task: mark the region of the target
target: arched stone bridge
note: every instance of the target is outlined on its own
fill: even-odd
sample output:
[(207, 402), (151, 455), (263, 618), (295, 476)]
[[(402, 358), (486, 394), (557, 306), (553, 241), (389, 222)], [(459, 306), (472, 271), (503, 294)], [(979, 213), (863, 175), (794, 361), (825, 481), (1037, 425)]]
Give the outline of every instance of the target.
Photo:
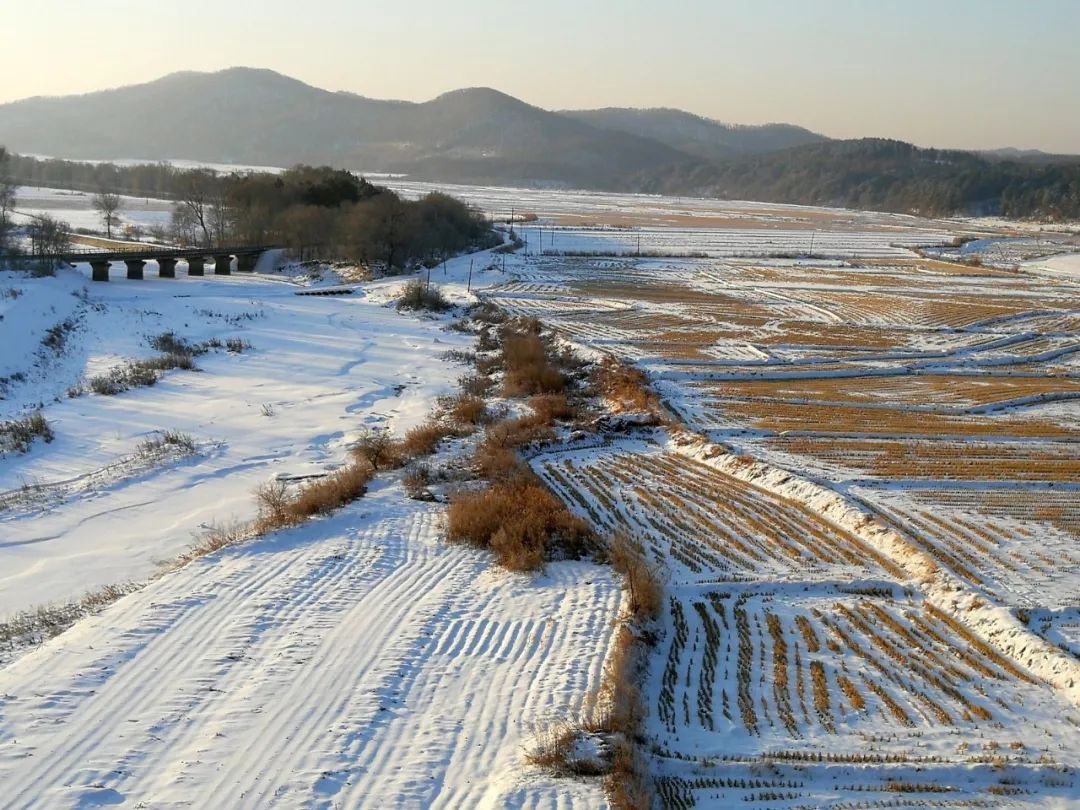
[(79, 253), (66, 253), (43, 257), (72, 264), (80, 262), (89, 263), (92, 271), (91, 275), (92, 281), (109, 281), (109, 267), (114, 262), (123, 262), (126, 266), (128, 279), (143, 280), (143, 269), (148, 261), (156, 261), (159, 266), (159, 277), (164, 278), (176, 278), (176, 264), (182, 260), (187, 262), (189, 276), (203, 276), (208, 258), (213, 264), (213, 272), (217, 275), (230, 275), (233, 256), (237, 259), (237, 271), (242, 272), (253, 272), (260, 256), (274, 247), (267, 246), (222, 247), (210, 249), (181, 249), (148, 247), (130, 248), (114, 251), (95, 251)]

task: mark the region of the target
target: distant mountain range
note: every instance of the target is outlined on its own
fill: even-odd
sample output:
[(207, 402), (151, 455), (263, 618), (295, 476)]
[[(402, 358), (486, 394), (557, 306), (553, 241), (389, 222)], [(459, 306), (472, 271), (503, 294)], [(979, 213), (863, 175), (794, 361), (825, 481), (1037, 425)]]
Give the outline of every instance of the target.
[[(984, 154), (921, 149), (889, 140), (836, 141), (793, 125), (733, 126), (674, 109), (603, 109), (583, 111), (547, 111), (486, 87), (457, 90), (423, 103), (369, 99), (352, 93), (326, 91), (269, 70), (234, 68), (214, 73), (181, 72), (144, 84), (74, 96), (26, 99), (0, 106), (0, 143), (13, 151), (79, 159), (176, 159), (254, 165), (326, 164), (363, 172), (393, 172), (433, 181), (725, 196), (838, 205), (869, 205), (928, 213), (1006, 209), (1006, 190), (1049, 183), (1056, 188), (1047, 203), (1058, 211), (1057, 198), (1071, 199), (1070, 170), (1080, 164), (1077, 159), (1006, 149)], [(956, 194), (948, 189), (962, 172), (968, 188)], [(988, 184), (970, 181), (984, 173), (1001, 181)]]
[(325, 91), (268, 70), (234, 68), (215, 73), (180, 72), (145, 84), (75, 96), (28, 99), (0, 106), (0, 142), (13, 150), (80, 159), (188, 159), (208, 162), (289, 166), (299, 162), (322, 163), (368, 172), (399, 172), (430, 180), (561, 185), (613, 189), (626, 187), (625, 177), (679, 166), (685, 171), (702, 162), (819, 141), (824, 138), (794, 126), (731, 127), (675, 110), (603, 110), (560, 113), (543, 110), (489, 88), (456, 90), (424, 103), (375, 100), (348, 93)]

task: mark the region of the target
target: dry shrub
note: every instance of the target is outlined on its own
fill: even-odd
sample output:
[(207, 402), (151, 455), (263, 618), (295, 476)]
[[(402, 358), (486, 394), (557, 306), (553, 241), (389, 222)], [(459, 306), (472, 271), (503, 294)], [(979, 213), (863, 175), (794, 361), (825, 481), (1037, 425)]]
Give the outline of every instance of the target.
[(494, 380), (489, 377), (482, 374), (463, 375), (458, 382), (459, 386), (466, 395), (471, 395), (479, 397), (483, 397), (490, 393), (495, 384)]
[(500, 324), (506, 321), (507, 317), (503, 311), (497, 306), (489, 302), (482, 302), (469, 310), (469, 314), (472, 319), (477, 322), (487, 324)]
[(47, 443), (51, 443), (55, 437), (54, 432), (44, 416), (39, 410), (20, 419), (8, 421), (0, 424), (0, 453), (25, 453), (29, 451), (35, 439), (39, 438)]
[(535, 737), (533, 745), (526, 750), (525, 757), (527, 762), (556, 776), (598, 776), (608, 772), (608, 763), (602, 758), (579, 758), (575, 756), (575, 744), (583, 735), (582, 729), (571, 723), (564, 721), (559, 721), (539, 731)]
[(212, 524), (207, 529), (189, 548), (186, 552), (174, 561), (171, 568), (180, 568), (198, 558), (237, 544), (257, 535), (253, 525), (235, 522), (226, 524)]
[(441, 312), (451, 308), (452, 304), (446, 299), (441, 289), (437, 286), (433, 286), (417, 279), (407, 282), (402, 289), (402, 293), (397, 302), (396, 306), (398, 310), (423, 310)]
[(547, 348), (538, 331), (518, 331), (514, 329), (507, 329), (503, 331), (502, 345), (503, 365), (504, 369), (503, 394), (512, 397), (561, 392), (566, 387), (566, 379), (562, 372), (549, 361)]
[(431, 469), (425, 464), (413, 464), (406, 472), (402, 480), (408, 497), (414, 500), (431, 501), (434, 497), (428, 488), (432, 481)]
[(516, 449), (532, 444), (539, 444), (552, 441), (554, 437), (554, 432), (537, 418), (533, 417), (520, 417), (501, 420), (489, 426), (486, 430), (483, 444), (496, 448), (503, 448)]
[(636, 747), (626, 740), (619, 740), (615, 747), (609, 773), (604, 782), (605, 795), (611, 808), (615, 810), (650, 810), (654, 806), (653, 795), (646, 771)]
[(514, 450), (504, 447), (495, 446), (482, 442), (477, 448), (473, 457), (473, 465), (475, 470), (480, 477), (490, 482), (505, 481), (523, 475), (527, 476), (531, 474), (527, 467), (522, 462)]
[(477, 373), (483, 376), (489, 376), (503, 369), (503, 358), (496, 354), (488, 356), (478, 357), (475, 363)]
[(294, 513), (304, 518), (319, 514), (325, 514), (349, 503), (365, 494), (368, 484), (374, 475), (375, 469), (371, 464), (361, 461), (354, 462), (319, 480), (302, 488), (294, 500), (292, 508)]
[(550, 425), (559, 420), (570, 420), (576, 416), (576, 409), (568, 400), (565, 394), (560, 393), (534, 395), (529, 401), (529, 405), (537, 418), (545, 424)]
[(663, 587), (659, 570), (647, 560), (640, 545), (621, 533), (614, 536), (609, 546), (609, 561), (613, 568), (623, 577), (625, 586), (629, 592), (630, 599), (628, 607), (631, 615), (638, 621), (651, 621), (659, 615), (663, 597)]
[(354, 457), (366, 460), (376, 470), (394, 469), (402, 465), (401, 450), (398, 441), (397, 443), (386, 429), (367, 430), (357, 441), (352, 449)]
[(470, 427), (482, 424), (489, 419), (486, 402), (482, 397), (466, 393), (462, 393), (455, 396), (442, 398), (439, 403), (445, 412), (450, 421), (462, 427)]
[(294, 494), (289, 492), (287, 485), (280, 481), (268, 482), (257, 489), (256, 493), (260, 508), (259, 517), (254, 527), (258, 534), (298, 525), (316, 515), (328, 513), (362, 496), (375, 472), (373, 465), (364, 459), (357, 459), (333, 473), (304, 486)]
[(532, 746), (525, 750), (525, 759), (529, 764), (557, 775), (566, 775), (570, 774), (569, 762), (578, 731), (573, 725), (565, 721), (559, 721), (539, 731)]
[(655, 411), (658, 407), (657, 399), (648, 387), (648, 379), (644, 372), (624, 365), (608, 357), (595, 367), (591, 375), (591, 382), (598, 394), (621, 410), (636, 411)]
[(534, 416), (500, 420), (486, 428), (485, 439), (478, 444), (473, 456), (473, 467), (481, 478), (491, 482), (504, 482), (522, 477), (531, 478), (532, 474), (517, 456), (517, 449), (530, 444), (551, 441), (554, 437), (554, 432)]
[(538, 570), (555, 549), (570, 557), (580, 557), (594, 546), (592, 533), (585, 522), (570, 513), (561, 502), (535, 481), (522, 476), (508, 481), (497, 483), (484, 490), (460, 494), (452, 500), (448, 512), (448, 540), (491, 550), (495, 554), (498, 564), (512, 571)]
[(441, 441), (458, 433), (453, 427), (430, 420), (408, 431), (403, 439), (398, 445), (399, 462), (406, 459), (412, 459), (433, 454)]

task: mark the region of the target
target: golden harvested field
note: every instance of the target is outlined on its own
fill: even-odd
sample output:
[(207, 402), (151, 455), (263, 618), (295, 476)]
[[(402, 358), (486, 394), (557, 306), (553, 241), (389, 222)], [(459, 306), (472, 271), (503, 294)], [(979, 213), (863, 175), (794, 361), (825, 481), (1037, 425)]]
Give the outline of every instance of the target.
[(1052, 443), (959, 442), (895, 439), (783, 437), (769, 440), (766, 445), (772, 449), (825, 461), (858, 473), (889, 479), (963, 480), (968, 481), (1024, 481), (1074, 483), (1080, 480), (1080, 456), (1073, 445)]
[[(1071, 769), (1080, 766), (1080, 630), (1080, 411), (1080, 282), (917, 258), (885, 258), (824, 262), (717, 259), (619, 260), (537, 257), (526, 263), (522, 283), (550, 286), (551, 309), (514, 297), (515, 312), (542, 317), (568, 340), (643, 368), (670, 414), (689, 431), (644, 430), (604, 437), (601, 445), (538, 455), (532, 467), (563, 500), (602, 533), (630, 536), (662, 570), (667, 596), (642, 689), (649, 760), (664, 807), (841, 808), (916, 807), (1038, 807), (1047, 796), (1069, 804), (1080, 790)], [(558, 312), (557, 296), (581, 301)]]
[(827, 522), (800, 505), (678, 454), (643, 452), (631, 455), (618, 450), (560, 454), (544, 460), (537, 470), (551, 486), (577, 505), (594, 524), (609, 532), (625, 532), (650, 544), (655, 555), (663, 555), (681, 576), (719, 581), (758, 577), (767, 572), (779, 578), (808, 577), (899, 574), (898, 568), (849, 532)]
[(802, 403), (767, 401), (735, 401), (711, 400), (705, 405), (708, 411), (729, 422), (734, 421), (762, 430), (784, 433), (791, 431), (806, 431), (818, 434), (866, 434), (897, 437), (960, 437), (983, 438), (1005, 435), (1036, 439), (1080, 439), (1080, 430), (1063, 425), (1049, 419), (1000, 417), (984, 415), (951, 415), (921, 411), (849, 406), (837, 404)]
[(1080, 397), (1080, 379), (1046, 376), (1008, 376), (922, 374), (914, 375), (807, 378), (800, 377), (764, 380), (741, 380), (711, 384), (701, 383), (695, 386), (705, 393), (720, 397), (777, 401), (808, 401), (829, 402), (841, 405), (870, 403), (917, 407), (979, 407), (1027, 398), (1050, 399), (1062, 394)]

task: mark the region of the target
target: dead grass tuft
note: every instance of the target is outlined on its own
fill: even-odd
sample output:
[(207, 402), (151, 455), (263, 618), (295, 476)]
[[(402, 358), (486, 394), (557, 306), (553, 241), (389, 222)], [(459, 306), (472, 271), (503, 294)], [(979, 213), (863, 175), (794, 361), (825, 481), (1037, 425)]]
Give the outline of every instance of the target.
[(546, 560), (558, 553), (562, 556), (579, 558), (594, 548), (594, 536), (585, 522), (570, 513), (562, 503), (534, 480), (520, 476), (513, 479), (495, 484), (481, 491), (461, 493), (452, 500), (448, 512), (448, 541), (489, 549), (494, 553), (498, 564), (511, 571), (531, 571), (540, 569)]
[(663, 587), (659, 569), (647, 560), (640, 545), (624, 534), (617, 534), (610, 541), (608, 553), (610, 564), (622, 576), (630, 597), (628, 608), (631, 615), (637, 622), (647, 622), (655, 619), (659, 614), (663, 598)]
[(591, 376), (591, 382), (598, 395), (605, 399), (619, 411), (656, 412), (659, 408), (658, 400), (648, 386), (648, 378), (642, 371), (629, 367), (610, 358), (595, 366)]
[(453, 427), (433, 420), (429, 420), (406, 432), (405, 436), (397, 446), (400, 462), (432, 455), (443, 440), (449, 437), (456, 435), (458, 431)]
[(530, 399), (528, 404), (538, 419), (545, 425), (551, 425), (557, 421), (565, 421), (574, 419), (577, 414), (577, 410), (569, 401), (564, 393), (537, 394)]
[(461, 393), (454, 396), (440, 398), (439, 405), (451, 422), (462, 427), (474, 427), (489, 421), (490, 417), (485, 400), (480, 396), (467, 393)]
[(55, 436), (51, 427), (44, 416), (39, 410), (22, 418), (5, 422), (0, 425), (0, 454), (13, 453), (27, 453), (35, 440), (40, 438), (47, 443), (52, 442)]
[(481, 374), (472, 374), (462, 376), (458, 382), (460, 389), (467, 395), (471, 395), (479, 397), (483, 397), (489, 394), (495, 385), (495, 381), (489, 376)]
[(549, 361), (548, 348), (541, 336), (538, 321), (514, 322), (507, 323), (502, 332), (502, 351), (504, 375), (503, 384), (503, 395), (513, 397), (562, 392), (568, 382), (562, 371)]
[(257, 535), (298, 525), (315, 516), (329, 513), (355, 500), (363, 495), (375, 472), (374, 466), (365, 459), (356, 459), (351, 463), (328, 475), (300, 488), (298, 492), (293, 493), (283, 481), (270, 481), (255, 490), (259, 505), (259, 515), (253, 527)]

